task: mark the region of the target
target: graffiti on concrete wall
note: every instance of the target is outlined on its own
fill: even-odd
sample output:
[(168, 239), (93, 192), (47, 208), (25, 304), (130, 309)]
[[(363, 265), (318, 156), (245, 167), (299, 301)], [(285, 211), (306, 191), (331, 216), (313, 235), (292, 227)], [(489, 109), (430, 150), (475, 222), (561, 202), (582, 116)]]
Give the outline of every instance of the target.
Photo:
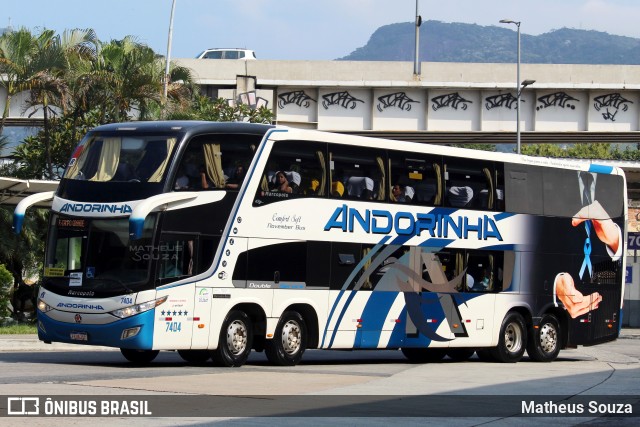
[(405, 92), (398, 92), (378, 97), (377, 109), (381, 112), (385, 109), (389, 108), (394, 107), (398, 108), (404, 111), (410, 111), (412, 107), (411, 104), (414, 103), (421, 103), (418, 101), (416, 101), (407, 96)]
[(594, 108), (601, 113), (603, 118), (610, 121), (615, 121), (615, 117), (619, 111), (628, 111), (629, 105), (633, 102), (625, 98), (619, 93), (611, 93), (603, 95), (594, 98)]
[(253, 109), (258, 109), (262, 107), (268, 107), (269, 100), (257, 96), (256, 91), (251, 91), (238, 94), (236, 101), (237, 103), (246, 105)]
[(572, 97), (565, 92), (557, 92), (542, 96), (537, 99), (540, 104), (537, 105), (536, 110), (539, 110), (551, 107), (568, 108), (574, 110), (576, 107), (575, 102), (581, 102), (577, 99)]
[(363, 103), (364, 105), (364, 101), (356, 98), (347, 91), (340, 91), (342, 92), (337, 92), (326, 94), (322, 96), (323, 100), (322, 104), (325, 109), (329, 109), (330, 106), (336, 105), (341, 107), (345, 109), (355, 109), (358, 102)]
[(299, 90), (297, 91), (285, 92), (278, 95), (278, 105), (281, 109), (288, 105), (293, 104), (303, 108), (309, 108), (312, 102), (318, 102), (306, 94), (304, 90)]
[(436, 111), (442, 108), (450, 107), (457, 110), (459, 108), (465, 111), (468, 107), (468, 103), (469, 104), (473, 102), (464, 98), (457, 92), (454, 93), (446, 94), (435, 97), (430, 100), (433, 102), (432, 107), (434, 111)]
[[(504, 93), (491, 96), (485, 98), (485, 106), (487, 110), (501, 107), (509, 109), (517, 109), (517, 98), (510, 93)], [(525, 100), (521, 99), (521, 102), (525, 102)]]

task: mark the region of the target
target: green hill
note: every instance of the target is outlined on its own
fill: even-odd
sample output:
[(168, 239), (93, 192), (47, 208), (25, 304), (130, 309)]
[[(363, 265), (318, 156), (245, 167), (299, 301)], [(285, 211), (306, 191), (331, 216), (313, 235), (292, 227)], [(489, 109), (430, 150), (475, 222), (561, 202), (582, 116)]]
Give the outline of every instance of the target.
[[(521, 33), (521, 62), (526, 63), (587, 64), (622, 64), (635, 65), (640, 64), (640, 39), (613, 35), (598, 31), (563, 28), (536, 36)], [(425, 21), (420, 28), (420, 60), (436, 62), (474, 62), (489, 63), (514, 62), (516, 57), (516, 34), (514, 26), (483, 26), (474, 24), (454, 23), (446, 23), (438, 21)], [(414, 61), (415, 26), (413, 22), (385, 25), (374, 32), (366, 45), (339, 59), (344, 60), (400, 61)]]

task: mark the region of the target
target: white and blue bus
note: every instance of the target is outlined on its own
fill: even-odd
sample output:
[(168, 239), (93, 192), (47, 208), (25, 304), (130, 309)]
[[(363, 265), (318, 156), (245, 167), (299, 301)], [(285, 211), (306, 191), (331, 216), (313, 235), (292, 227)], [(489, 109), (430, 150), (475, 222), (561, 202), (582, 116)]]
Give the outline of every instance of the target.
[(186, 362), (213, 361), (222, 366), (241, 366), (252, 350), (265, 352), (270, 362), (279, 365), (297, 365), (306, 349), (400, 349), (410, 361), (464, 360), (476, 353), (482, 359), (516, 363), (525, 353), (535, 361), (552, 361), (563, 348), (595, 344), (617, 339), (621, 323), (627, 202), (625, 177), (619, 168), (592, 164), (582, 167), (547, 159), (245, 123), (171, 122), (136, 122), (101, 126), (88, 133), (77, 147), (55, 194), (39, 194), (26, 199), (16, 210), (13, 227), (19, 232), (24, 211), (32, 203), (53, 199), (43, 277), (38, 297), (37, 328), (41, 341), (116, 347), (133, 363), (149, 363), (162, 350), (177, 351)]

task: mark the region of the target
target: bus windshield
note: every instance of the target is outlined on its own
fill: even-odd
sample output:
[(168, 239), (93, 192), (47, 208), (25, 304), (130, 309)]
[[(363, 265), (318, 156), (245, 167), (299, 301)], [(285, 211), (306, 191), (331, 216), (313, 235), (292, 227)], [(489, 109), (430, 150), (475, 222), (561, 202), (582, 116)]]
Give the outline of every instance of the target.
[(176, 136), (147, 136), (143, 135), (129, 136), (114, 136), (94, 135), (88, 137), (78, 145), (68, 165), (64, 178), (70, 179), (103, 182), (109, 181), (114, 182), (161, 182), (168, 168), (170, 158), (177, 141)]
[(151, 247), (152, 237), (156, 217), (152, 215), (146, 218), (142, 238), (130, 245), (128, 218), (110, 219), (95, 219), (64, 217), (56, 215), (51, 230), (44, 272), (45, 280), (62, 290), (95, 291), (102, 293), (119, 293), (145, 289), (149, 285), (151, 255), (145, 250)]

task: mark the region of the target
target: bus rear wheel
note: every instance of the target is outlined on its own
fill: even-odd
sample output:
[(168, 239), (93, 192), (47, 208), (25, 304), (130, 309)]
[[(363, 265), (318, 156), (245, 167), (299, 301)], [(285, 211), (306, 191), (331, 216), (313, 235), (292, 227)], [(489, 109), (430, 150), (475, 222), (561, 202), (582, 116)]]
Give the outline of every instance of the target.
[(306, 324), (303, 317), (297, 311), (287, 311), (282, 316), (276, 328), (273, 339), (265, 341), (265, 353), (269, 361), (274, 365), (287, 366), (295, 365), (299, 363), (306, 349), (307, 343), (307, 331)]
[(447, 349), (433, 348), (401, 348), (401, 350), (404, 355), (410, 362), (415, 363), (423, 363), (436, 362), (440, 361), (444, 358), (447, 353)]
[(156, 358), (159, 353), (159, 350), (140, 350), (121, 348), (120, 350), (123, 356), (129, 361), (133, 363), (138, 365), (142, 365), (147, 364), (151, 362)]
[(210, 352), (207, 350), (178, 350), (177, 352), (183, 360), (189, 363), (197, 364), (201, 364), (206, 362), (211, 356)]
[(550, 313), (542, 317), (538, 328), (533, 328), (527, 346), (527, 353), (532, 360), (540, 362), (549, 362), (556, 359), (560, 350), (560, 330), (559, 323), (556, 317)]
[(506, 363), (514, 363), (519, 361), (522, 357), (524, 353), (527, 341), (525, 323), (522, 315), (516, 312), (512, 312), (507, 314), (501, 325), (498, 346), (490, 350), (495, 361)]
[(233, 310), (227, 316), (222, 326), (219, 338), (218, 348), (211, 353), (213, 360), (217, 365), (229, 367), (238, 367), (243, 365), (246, 361), (251, 351), (253, 339), (252, 323), (247, 314), (238, 310)]

